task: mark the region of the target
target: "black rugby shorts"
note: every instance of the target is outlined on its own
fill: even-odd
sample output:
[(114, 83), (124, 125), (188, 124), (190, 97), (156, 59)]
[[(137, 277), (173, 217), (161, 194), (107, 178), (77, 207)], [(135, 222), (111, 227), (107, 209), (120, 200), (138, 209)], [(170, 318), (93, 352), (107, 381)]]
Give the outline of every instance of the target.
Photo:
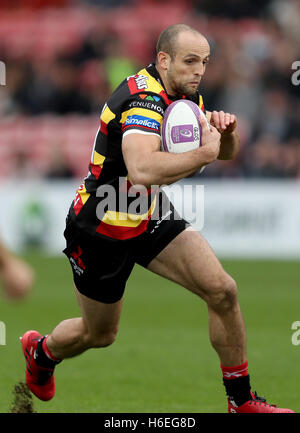
[(190, 225), (180, 217), (163, 192), (154, 212), (155, 217), (149, 221), (147, 231), (133, 239), (125, 240), (117, 240), (96, 235), (91, 235), (78, 228), (75, 222), (68, 217), (64, 234), (66, 241), (66, 247), (63, 251), (68, 258), (72, 267), (74, 283), (79, 292), (92, 299), (105, 303), (114, 303), (121, 299), (124, 293), (126, 283), (136, 263), (146, 268), (151, 261), (179, 234)]

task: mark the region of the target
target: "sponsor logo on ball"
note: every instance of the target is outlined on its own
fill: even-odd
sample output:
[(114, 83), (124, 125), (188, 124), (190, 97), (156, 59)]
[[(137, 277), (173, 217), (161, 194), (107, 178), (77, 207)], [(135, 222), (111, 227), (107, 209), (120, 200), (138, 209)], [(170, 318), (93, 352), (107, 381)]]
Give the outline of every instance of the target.
[(193, 125), (183, 125), (173, 126), (171, 130), (171, 136), (173, 143), (190, 142), (194, 141), (194, 134)]
[(194, 140), (199, 140), (200, 138), (200, 132), (198, 127), (194, 127)]
[(180, 133), (183, 137), (187, 137), (189, 138), (193, 136), (193, 135), (192, 131), (186, 129), (182, 129), (181, 131), (180, 129)]

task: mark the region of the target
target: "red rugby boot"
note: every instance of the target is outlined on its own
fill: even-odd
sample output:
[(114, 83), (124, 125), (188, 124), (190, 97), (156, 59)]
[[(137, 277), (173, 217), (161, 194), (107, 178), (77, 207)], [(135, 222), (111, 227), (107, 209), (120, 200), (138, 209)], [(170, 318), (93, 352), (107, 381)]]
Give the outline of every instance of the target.
[(49, 368), (45, 368), (38, 365), (35, 360), (34, 356), (39, 340), (44, 337), (36, 331), (31, 331), (26, 332), (20, 339), (21, 341), (23, 353), (26, 361), (26, 382), (28, 387), (33, 394), (41, 400), (46, 401), (52, 399), (55, 393), (55, 382), (53, 373), (55, 369)]
[(231, 413), (294, 413), (294, 411), (287, 409), (279, 408), (275, 405), (269, 405), (264, 398), (258, 397), (256, 392), (253, 394), (251, 391), (251, 399), (242, 405), (240, 406), (235, 405), (234, 402), (228, 399), (228, 412)]

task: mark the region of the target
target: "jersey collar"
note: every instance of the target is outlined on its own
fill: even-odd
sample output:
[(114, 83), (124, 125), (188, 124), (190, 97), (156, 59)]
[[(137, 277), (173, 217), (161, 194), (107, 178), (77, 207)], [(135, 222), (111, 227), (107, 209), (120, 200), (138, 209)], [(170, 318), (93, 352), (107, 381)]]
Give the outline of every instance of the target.
[[(146, 69), (149, 74), (159, 82), (159, 83), (163, 88), (164, 89), (169, 100), (174, 101), (175, 101), (181, 98), (179, 98), (175, 96), (167, 94), (164, 84), (161, 78), (159, 73), (156, 68), (154, 63), (151, 63)], [(198, 91), (191, 97), (184, 97), (181, 99), (188, 99), (194, 102), (198, 105), (199, 101), (199, 95)]]

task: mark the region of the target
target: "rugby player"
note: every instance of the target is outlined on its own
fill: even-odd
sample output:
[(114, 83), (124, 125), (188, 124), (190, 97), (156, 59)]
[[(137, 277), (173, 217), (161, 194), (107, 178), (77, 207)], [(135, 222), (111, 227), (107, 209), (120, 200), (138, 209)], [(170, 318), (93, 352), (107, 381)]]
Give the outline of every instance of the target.
[(4, 244), (4, 243), (0, 241), (0, 281), (2, 284), (4, 293), (7, 298), (14, 299), (19, 299), (25, 297), (30, 291), (33, 285), (34, 281), (34, 272), (30, 265), (29, 265), (10, 251)]
[[(36, 331), (27, 331), (21, 339), (26, 362), (26, 380), (31, 391), (41, 400), (50, 400), (55, 394), (54, 369), (61, 360), (76, 356), (91, 348), (105, 347), (113, 343), (116, 337), (122, 308), (122, 299), (127, 279), (136, 263), (159, 275), (179, 284), (202, 298), (208, 306), (210, 340), (219, 357), (227, 398), (229, 412), (293, 412), (269, 404), (251, 391), (246, 350), (246, 331), (238, 299), (236, 282), (224, 269), (205, 239), (177, 214), (165, 195), (157, 186), (170, 184), (191, 175), (205, 165), (212, 163), (217, 159), (232, 159), (240, 149), (236, 115), (221, 111), (205, 112), (211, 124), (210, 130), (201, 119), (203, 147), (181, 154), (160, 152), (160, 128), (164, 112), (170, 103), (178, 99), (188, 98), (204, 109), (202, 98), (197, 90), (209, 60), (210, 48), (207, 39), (196, 30), (184, 24), (178, 24), (166, 28), (158, 38), (156, 62), (123, 81), (108, 100), (103, 109), (92, 152), (88, 175), (79, 189), (69, 211), (65, 228), (66, 248), (64, 252), (70, 260), (78, 300), (82, 313), (81, 317), (64, 320), (48, 335), (43, 336)], [(142, 187), (140, 207), (147, 210), (142, 213), (130, 206), (136, 198), (132, 192)], [(129, 207), (121, 206), (125, 202)]]

